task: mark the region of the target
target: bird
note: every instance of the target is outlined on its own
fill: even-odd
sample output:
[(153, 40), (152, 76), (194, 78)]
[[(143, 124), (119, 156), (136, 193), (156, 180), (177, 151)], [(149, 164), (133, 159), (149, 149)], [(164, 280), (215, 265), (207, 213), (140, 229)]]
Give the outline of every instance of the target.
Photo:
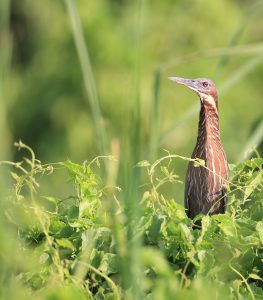
[[(201, 108), (200, 110), (197, 141), (187, 168), (185, 183), (185, 188), (184, 203), (187, 215), (191, 220), (200, 214), (205, 215), (221, 214), (225, 213), (227, 201), (227, 184), (229, 176), (228, 165), (226, 155), (222, 145), (219, 126), (218, 103), (218, 96), (216, 86), (212, 80), (205, 78), (189, 79), (177, 77), (168, 77), (174, 82), (183, 85), (194, 91), (199, 96)], [(199, 166), (196, 166), (195, 161), (199, 160)]]

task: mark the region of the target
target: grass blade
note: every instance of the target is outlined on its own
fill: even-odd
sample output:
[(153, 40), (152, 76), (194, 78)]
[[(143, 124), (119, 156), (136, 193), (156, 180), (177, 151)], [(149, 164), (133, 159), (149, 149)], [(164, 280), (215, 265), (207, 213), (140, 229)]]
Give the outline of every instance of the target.
[(171, 62), (167, 63), (164, 63), (160, 65), (160, 70), (163, 72), (174, 68), (187, 63), (198, 60), (202, 58), (208, 59), (209, 58), (215, 58), (225, 56), (247, 55), (251, 55), (263, 53), (263, 43), (256, 43), (254, 44), (250, 44), (239, 46), (230, 47), (216, 48), (208, 50), (195, 52), (181, 56), (178, 57)]
[[(6, 81), (8, 74), (10, 65), (11, 51), (11, 38), (9, 30), (10, 6), (10, 0), (4, 0), (0, 2), (0, 130), (1, 136), (0, 159), (3, 160), (9, 160), (11, 157), (10, 153), (11, 135), (8, 126), (7, 118), (7, 114), (8, 106), (7, 108), (6, 89)], [(1, 169), (0, 178), (1, 176), (0, 185), (0, 190), (3, 191), (6, 189), (7, 180)]]
[(71, 24), (74, 38), (77, 50), (81, 68), (83, 76), (84, 84), (88, 98), (89, 104), (91, 108), (97, 138), (99, 146), (100, 154), (103, 155), (107, 154), (107, 137), (104, 125), (98, 97), (96, 85), (89, 56), (87, 45), (86, 45), (79, 15), (77, 9), (76, 5), (75, 0), (65, 0), (66, 5), (70, 19)]
[(155, 73), (153, 86), (153, 90), (152, 103), (151, 110), (150, 131), (150, 147), (149, 151), (150, 155), (149, 156), (151, 161), (157, 160), (156, 159), (157, 151), (158, 147), (159, 131), (159, 110), (158, 112), (159, 106), (158, 108), (159, 101), (160, 77), (160, 70), (158, 69)]
[(251, 156), (252, 152), (250, 151), (249, 150), (259, 145), (263, 140), (263, 120), (260, 121), (258, 125), (255, 129), (253, 133), (243, 148), (238, 158), (237, 162), (241, 162), (244, 158), (247, 159)]
[(241, 80), (248, 74), (254, 71), (256, 67), (262, 63), (263, 59), (263, 55), (259, 55), (259, 56), (254, 57), (244, 64), (238, 69), (234, 72), (232, 74), (228, 79), (223, 82), (219, 89), (220, 91), (220, 95), (225, 93), (229, 90), (237, 83)]
[(142, 130), (141, 95), (141, 77), (143, 60), (142, 59), (143, 39), (147, 0), (137, 0), (136, 5), (135, 36), (134, 46), (135, 44), (135, 57), (133, 95), (133, 101), (131, 125), (131, 136), (128, 142), (128, 159), (124, 162), (125, 172), (125, 180), (124, 184), (125, 190), (125, 205), (127, 221), (127, 240), (128, 242), (126, 250), (127, 255), (122, 259), (122, 268), (121, 272), (125, 289), (130, 289), (125, 298), (128, 299), (142, 299), (143, 295), (141, 283), (142, 281), (142, 270), (140, 256), (137, 254), (140, 252), (141, 244), (141, 239), (133, 239), (136, 234), (134, 224), (135, 220), (138, 220), (141, 214), (141, 209), (138, 202), (140, 198), (138, 188), (138, 186), (140, 181), (141, 169), (134, 167), (141, 158)]
[[(241, 23), (230, 41), (229, 46), (232, 47), (236, 45), (241, 38), (247, 26), (250, 22), (251, 20), (255, 21), (255, 15), (262, 11), (263, 6), (263, 2), (260, 0), (250, 7), (250, 8), (243, 18), (242, 22)], [(215, 73), (218, 75), (228, 62), (230, 57), (224, 56), (220, 59), (220, 60), (218, 64), (217, 69)]]

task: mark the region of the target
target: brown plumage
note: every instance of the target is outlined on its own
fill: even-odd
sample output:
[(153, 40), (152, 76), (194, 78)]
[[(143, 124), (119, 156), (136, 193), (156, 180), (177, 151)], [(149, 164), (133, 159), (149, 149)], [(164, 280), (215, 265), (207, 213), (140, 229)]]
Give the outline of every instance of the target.
[(185, 190), (185, 205), (188, 217), (193, 218), (200, 213), (205, 214), (213, 214), (224, 213), (227, 200), (226, 191), (226, 183), (228, 179), (228, 166), (225, 153), (221, 141), (219, 128), (218, 107), (218, 100), (216, 88), (214, 84), (211, 80), (205, 78), (191, 79), (187, 79), (175, 77), (169, 77), (169, 79), (178, 83), (186, 86), (196, 92), (199, 96), (201, 105), (197, 142), (192, 155), (192, 159), (202, 159), (205, 163), (205, 167), (195, 167), (193, 162), (189, 163), (186, 177)]

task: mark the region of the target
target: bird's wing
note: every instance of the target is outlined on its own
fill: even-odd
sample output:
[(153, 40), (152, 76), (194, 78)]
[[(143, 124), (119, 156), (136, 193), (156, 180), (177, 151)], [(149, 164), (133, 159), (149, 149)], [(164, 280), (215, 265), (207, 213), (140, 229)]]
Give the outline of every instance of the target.
[(193, 180), (196, 174), (193, 173), (196, 172), (196, 171), (193, 166), (189, 165), (189, 166), (186, 177), (185, 190), (184, 204), (186, 209), (187, 209), (187, 215), (189, 218), (193, 218), (200, 212), (200, 208), (199, 206), (200, 204), (197, 198), (198, 188), (195, 181)]

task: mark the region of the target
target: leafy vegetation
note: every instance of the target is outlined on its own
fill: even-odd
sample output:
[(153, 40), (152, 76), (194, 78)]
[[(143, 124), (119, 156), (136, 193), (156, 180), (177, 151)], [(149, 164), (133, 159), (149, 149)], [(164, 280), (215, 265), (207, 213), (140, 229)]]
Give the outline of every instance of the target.
[[(201, 229), (192, 229), (193, 221), (187, 218), (184, 208), (173, 199), (167, 199), (161, 192), (163, 185), (180, 183), (178, 176), (174, 173), (172, 163), (177, 155), (168, 155), (151, 165), (145, 160), (136, 166), (147, 170), (148, 177), (147, 184), (140, 188), (142, 194), (141, 199), (132, 199), (140, 208), (140, 212), (128, 223), (130, 211), (125, 211), (120, 188), (108, 186), (97, 176), (101, 161), (114, 158), (98, 158), (80, 165), (69, 161), (45, 165), (36, 159), (32, 150), (21, 142), (17, 146), (28, 151), (32, 156), (18, 163), (5, 162), (13, 165), (12, 176), (15, 182), (14, 189), (10, 194), (4, 212), (7, 227), (12, 236), (12, 243), (1, 256), (2, 264), (7, 272), (1, 279), (3, 288), (1, 292), (2, 299), (7, 299), (10, 292), (17, 296), (26, 292), (28, 299), (130, 299), (208, 299), (259, 299), (263, 297), (263, 204), (263, 179), (263, 158), (254, 158), (235, 166), (231, 165), (232, 177), (229, 186), (229, 200), (228, 211), (225, 215), (203, 216)], [(69, 185), (73, 187), (72, 193), (62, 198), (49, 195), (41, 195), (39, 191), (41, 183), (45, 177), (51, 177), (60, 170), (67, 171), (69, 181), (61, 183), (65, 186)], [(11, 248), (16, 263), (9, 261)], [(133, 278), (129, 277), (131, 271)]]

